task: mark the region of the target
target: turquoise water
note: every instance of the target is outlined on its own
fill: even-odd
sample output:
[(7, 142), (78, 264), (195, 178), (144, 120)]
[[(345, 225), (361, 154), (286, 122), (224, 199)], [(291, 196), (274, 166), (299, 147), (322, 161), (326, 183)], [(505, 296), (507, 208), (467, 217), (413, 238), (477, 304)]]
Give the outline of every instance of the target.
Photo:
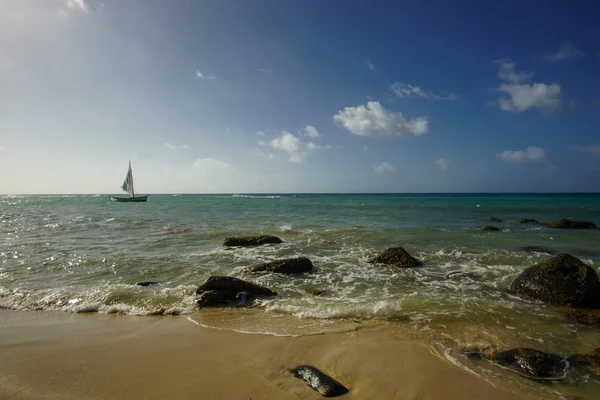
[[(268, 194), (264, 195), (151, 195), (147, 203), (113, 203), (105, 195), (55, 196), (0, 196), (0, 308), (151, 315), (189, 314), (197, 312), (194, 289), (210, 275), (225, 274), (251, 280), (275, 289), (281, 296), (259, 302), (256, 307), (267, 315), (285, 317), (285, 333), (290, 333), (290, 320), (309, 328), (306, 322), (357, 324), (375, 320), (411, 324), (417, 332), (429, 332), (434, 346), (443, 346), (442, 355), (458, 358), (457, 348), (465, 345), (526, 346), (562, 354), (585, 352), (600, 346), (599, 330), (575, 324), (564, 316), (565, 310), (512, 296), (506, 290), (511, 281), (525, 268), (551, 256), (546, 251), (571, 253), (598, 270), (600, 259), (600, 230), (557, 230), (534, 224), (518, 224), (523, 216), (547, 223), (559, 218), (584, 219), (600, 225), (600, 194), (574, 195), (286, 195)], [(279, 257), (309, 256), (317, 271), (299, 276), (249, 273), (243, 267)], [(402, 246), (426, 264), (423, 268), (405, 270), (366, 263), (379, 252), (391, 246)], [(221, 244), (226, 236), (273, 234), (283, 238), (282, 245), (247, 248), (224, 248)], [(243, 316), (234, 320), (239, 331), (277, 331), (277, 326), (262, 327)], [(490, 224), (499, 227), (501, 232), (482, 232), (479, 227)], [(147, 287), (135, 286), (136, 281), (151, 280), (161, 283)], [(524, 246), (541, 246), (541, 251), (527, 251)], [(321, 297), (309, 294), (316, 289), (325, 291)], [(504, 222), (488, 222), (489, 217), (500, 217)]]
[[(518, 225), (519, 218), (528, 217), (546, 223), (558, 218), (586, 219), (600, 224), (600, 195), (274, 195), (152, 195), (147, 203), (110, 203), (107, 196), (0, 196), (0, 306), (8, 308), (77, 311), (83, 308), (105, 312), (143, 314), (165, 309), (177, 313), (188, 313), (195, 310), (193, 288), (211, 274), (228, 274), (254, 280), (273, 287), (282, 293), (281, 298), (263, 303), (266, 310), (320, 318), (347, 316), (364, 317), (390, 317), (407, 312), (461, 314), (470, 312), (466, 302), (503, 301), (509, 306), (523, 304), (503, 291), (520, 270), (548, 256), (545, 252), (526, 252), (522, 246), (539, 246), (560, 252), (569, 252), (595, 267), (600, 261), (599, 230), (553, 230), (540, 225)], [(316, 264), (317, 273), (298, 277), (247, 274), (242, 267), (276, 258), (306, 255)], [(426, 263), (427, 268), (405, 271), (371, 265), (365, 262), (379, 251), (392, 246), (402, 246)], [(227, 249), (220, 246), (224, 237), (260, 233), (279, 235), (284, 241), (284, 245), (239, 249)], [(306, 291), (312, 288), (326, 290), (328, 295), (321, 298), (307, 297)], [(138, 288), (134, 283), (143, 280), (158, 280), (162, 285)], [(493, 224), (502, 232), (481, 232), (479, 226)], [(491, 216), (502, 218), (505, 222), (493, 223), (486, 221)]]

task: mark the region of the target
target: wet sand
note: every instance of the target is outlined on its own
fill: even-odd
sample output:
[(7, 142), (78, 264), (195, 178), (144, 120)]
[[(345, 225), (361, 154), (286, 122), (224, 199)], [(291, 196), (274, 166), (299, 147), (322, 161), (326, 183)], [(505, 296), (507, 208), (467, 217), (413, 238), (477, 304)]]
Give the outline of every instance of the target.
[(284, 337), (245, 334), (202, 327), (186, 316), (172, 317), (138, 317), (111, 315), (88, 315), (46, 312), (27, 312), (0, 310), (0, 399), (242, 399), (322, 399), (319, 394), (291, 375), (287, 370), (303, 363), (311, 364), (344, 384), (350, 391), (343, 399), (461, 399), (484, 399), (488, 400), (542, 398), (506, 384), (494, 385), (454, 365), (449, 361), (433, 353), (422, 343), (405, 337), (398, 331), (371, 326), (346, 332), (296, 337)]

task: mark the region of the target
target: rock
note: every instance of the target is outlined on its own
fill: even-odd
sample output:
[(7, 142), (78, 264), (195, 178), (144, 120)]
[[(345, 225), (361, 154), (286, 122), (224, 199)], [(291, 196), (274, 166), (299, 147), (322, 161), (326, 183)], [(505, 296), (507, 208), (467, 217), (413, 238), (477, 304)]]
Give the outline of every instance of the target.
[(576, 368), (580, 368), (588, 370), (590, 372), (600, 376), (600, 348), (596, 348), (595, 350), (591, 352), (584, 355), (574, 355), (569, 357), (568, 360), (571, 365)]
[(232, 246), (255, 246), (267, 244), (279, 244), (283, 242), (280, 238), (274, 236), (264, 235), (259, 236), (253, 236), (233, 237), (229, 237), (224, 240), (223, 245), (231, 247)]
[(237, 293), (245, 291), (248, 295), (257, 296), (276, 296), (277, 293), (267, 288), (251, 282), (228, 276), (210, 276), (206, 282), (199, 286), (196, 293), (199, 294), (204, 291), (213, 290), (223, 292), (233, 292)]
[(316, 288), (309, 288), (305, 290), (307, 291), (306, 292), (314, 296), (321, 296), (325, 295), (326, 292), (324, 290)]
[(200, 296), (197, 302), (199, 307), (227, 305), (244, 305), (247, 300), (252, 300), (256, 297), (262, 297), (277, 296), (275, 292), (265, 287), (239, 279), (227, 276), (210, 276), (207, 281), (198, 287), (196, 294)]
[(548, 225), (549, 228), (566, 229), (591, 229), (596, 228), (596, 225), (588, 221), (575, 221), (568, 219), (564, 218), (560, 219), (554, 221)]
[(565, 377), (566, 370), (568, 366), (567, 360), (563, 357), (558, 355), (542, 352), (534, 349), (526, 348), (516, 348), (492, 354), (489, 359), (494, 362), (530, 379), (560, 379)]
[(538, 224), (539, 222), (537, 220), (529, 218), (521, 218), (519, 221), (520, 224), (524, 224), (531, 223)]
[(378, 255), (373, 259), (367, 262), (372, 263), (380, 263), (384, 264), (393, 265), (404, 268), (412, 268), (422, 266), (423, 264), (421, 261), (416, 259), (409, 254), (404, 248), (400, 247), (393, 247), (385, 250)]
[(489, 221), (494, 222), (503, 222), (503, 220), (499, 218), (495, 217), (491, 217), (490, 219), (489, 217)]
[(142, 281), (140, 282), (136, 282), (136, 285), (141, 286), (148, 286), (152, 285), (159, 284), (159, 282), (153, 281)]
[(568, 254), (559, 254), (524, 270), (511, 284), (510, 289), (521, 297), (538, 300), (557, 305), (567, 305), (580, 308), (600, 308), (600, 282), (596, 273), (592, 268), (578, 259)]
[(576, 321), (585, 325), (594, 326), (600, 326), (600, 310), (580, 309), (570, 309), (566, 314), (567, 317), (575, 320)]
[(553, 249), (541, 246), (533, 245), (528, 245), (530, 246), (524, 246), (519, 248), (522, 250), (528, 252), (541, 252), (551, 254), (555, 254), (557, 251)]
[(491, 226), (487, 225), (489, 226), (484, 226), (480, 228), (483, 231), (500, 231), (500, 229), (493, 226)]
[(250, 267), (248, 269), (253, 272), (257, 272), (261, 271), (272, 272), (287, 274), (303, 273), (312, 271), (313, 267), (311, 260), (305, 257), (293, 258), (281, 259), (270, 262), (258, 264)]
[(319, 392), (323, 397), (333, 397), (342, 395), (348, 393), (348, 389), (343, 386), (343, 385), (314, 367), (307, 365), (301, 365), (289, 371), (298, 378), (306, 381), (310, 387)]

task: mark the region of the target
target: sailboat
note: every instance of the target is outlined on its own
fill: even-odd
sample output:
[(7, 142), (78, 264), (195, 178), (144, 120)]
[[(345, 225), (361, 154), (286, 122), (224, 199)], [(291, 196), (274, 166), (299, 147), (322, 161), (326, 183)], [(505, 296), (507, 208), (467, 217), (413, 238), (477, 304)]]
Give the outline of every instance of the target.
[(131, 166), (131, 162), (129, 160), (129, 166), (127, 174), (122, 186), (122, 190), (128, 193), (130, 197), (121, 196), (117, 196), (109, 195), (110, 201), (125, 202), (146, 202), (149, 195), (139, 196), (135, 196), (132, 170)]

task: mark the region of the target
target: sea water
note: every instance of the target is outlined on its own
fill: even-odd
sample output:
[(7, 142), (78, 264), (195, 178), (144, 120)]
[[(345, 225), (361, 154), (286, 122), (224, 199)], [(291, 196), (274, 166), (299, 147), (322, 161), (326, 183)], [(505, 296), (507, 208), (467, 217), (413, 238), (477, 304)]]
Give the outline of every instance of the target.
[[(600, 265), (600, 230), (563, 230), (546, 228), (546, 224), (558, 218), (586, 219), (600, 225), (600, 194), (355, 194), (171, 195), (151, 195), (147, 203), (114, 203), (105, 195), (0, 196), (0, 307), (9, 309), (112, 313), (139, 315), (193, 314), (197, 311), (195, 289), (210, 275), (229, 275), (256, 282), (278, 291), (278, 297), (259, 301), (252, 310), (286, 320), (279, 328), (287, 335), (291, 325), (324, 327), (334, 321), (357, 324), (373, 320), (412, 324), (416, 330), (437, 332), (438, 344), (455, 348), (468, 344), (524, 345), (563, 354), (588, 351), (600, 345), (600, 334), (597, 329), (579, 325), (565, 317), (565, 309), (519, 298), (506, 291), (510, 283), (522, 270), (550, 257), (550, 253), (570, 253), (597, 270)], [(305, 256), (315, 264), (315, 272), (296, 276), (246, 272), (246, 266), (279, 258)], [(379, 251), (398, 245), (425, 263), (421, 269), (404, 269), (368, 263)], [(280, 236), (284, 244), (245, 248), (224, 248), (222, 239), (232, 236), (266, 234)], [(479, 230), (484, 224), (499, 227), (498, 233)], [(534, 218), (541, 224), (519, 224), (521, 218)], [(140, 281), (155, 281), (159, 284), (144, 287), (135, 284)], [(504, 222), (488, 222), (489, 217), (501, 218)], [(261, 330), (256, 325), (237, 329)]]

